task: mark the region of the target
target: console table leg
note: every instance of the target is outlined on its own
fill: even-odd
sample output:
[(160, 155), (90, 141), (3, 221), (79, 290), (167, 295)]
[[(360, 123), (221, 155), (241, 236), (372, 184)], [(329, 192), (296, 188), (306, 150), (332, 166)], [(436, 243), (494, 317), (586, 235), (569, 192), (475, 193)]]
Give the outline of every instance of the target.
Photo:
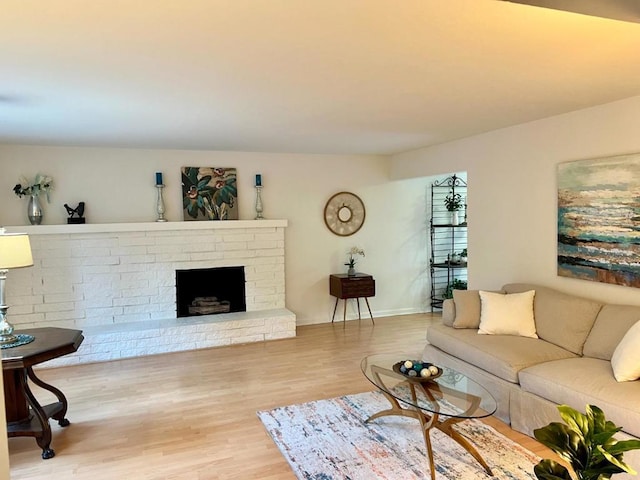
[(358, 317), (359, 320), (361, 320), (361, 314), (359, 301), (359, 297), (356, 298), (357, 303)]

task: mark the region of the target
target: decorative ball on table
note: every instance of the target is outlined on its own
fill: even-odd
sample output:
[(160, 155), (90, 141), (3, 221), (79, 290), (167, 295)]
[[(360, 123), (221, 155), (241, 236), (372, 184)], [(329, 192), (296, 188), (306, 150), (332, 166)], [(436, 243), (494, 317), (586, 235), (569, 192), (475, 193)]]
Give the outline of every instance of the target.
[(415, 378), (429, 379), (438, 377), (442, 374), (442, 370), (438, 367), (428, 362), (424, 362), (417, 360), (405, 360), (394, 365), (394, 370), (408, 377)]

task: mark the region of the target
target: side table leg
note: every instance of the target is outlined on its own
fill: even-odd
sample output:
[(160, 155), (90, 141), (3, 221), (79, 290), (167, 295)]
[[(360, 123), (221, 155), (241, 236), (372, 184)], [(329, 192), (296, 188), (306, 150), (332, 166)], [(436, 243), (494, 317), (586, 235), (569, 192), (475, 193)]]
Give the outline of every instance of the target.
[(53, 393), (61, 404), (61, 408), (60, 411), (51, 416), (53, 419), (57, 420), (60, 426), (65, 427), (71, 423), (65, 418), (68, 407), (68, 402), (62, 391), (43, 381), (36, 376), (31, 366), (27, 370), (28, 377), (38, 386)]
[(343, 327), (345, 326), (346, 322), (346, 315), (347, 303), (347, 299), (343, 299), (344, 304), (343, 315)]
[(359, 297), (356, 297), (357, 305), (358, 315), (358, 319), (361, 320), (361, 314), (359, 301)]
[(334, 320), (338, 304), (339, 298), (336, 297), (336, 301), (334, 307), (333, 315), (332, 316), (332, 322), (333, 324)]
[(368, 299), (366, 296), (365, 299), (370, 316), (373, 324), (375, 325), (375, 322), (373, 317), (372, 314), (369, 304)]
[[(27, 375), (20, 375), (20, 385), (34, 414), (35, 414), (42, 430), (40, 434), (35, 436), (36, 441), (42, 450), (42, 459), (48, 459), (55, 456), (54, 450), (50, 448), (51, 439), (52, 439), (51, 429), (48, 418), (43, 409), (31, 391), (27, 381)], [(27, 372), (32, 369), (28, 368)]]

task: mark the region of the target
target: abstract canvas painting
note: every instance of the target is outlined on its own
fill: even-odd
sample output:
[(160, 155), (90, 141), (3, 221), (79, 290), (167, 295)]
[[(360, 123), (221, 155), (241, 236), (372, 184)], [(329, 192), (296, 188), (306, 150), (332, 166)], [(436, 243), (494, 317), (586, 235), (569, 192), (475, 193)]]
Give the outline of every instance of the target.
[(626, 286), (640, 287), (640, 154), (628, 155), (563, 163), (558, 165), (558, 244), (557, 253), (558, 275)]
[(183, 216), (184, 220), (238, 220), (236, 173), (236, 168), (204, 167), (182, 167)]

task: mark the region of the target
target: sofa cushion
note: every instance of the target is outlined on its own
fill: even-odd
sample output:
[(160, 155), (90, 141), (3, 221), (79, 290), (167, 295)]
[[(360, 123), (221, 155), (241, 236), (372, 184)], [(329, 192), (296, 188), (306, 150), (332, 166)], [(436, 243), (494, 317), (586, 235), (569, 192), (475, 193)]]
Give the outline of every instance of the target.
[(427, 339), (429, 343), (447, 353), (512, 383), (518, 383), (518, 372), (522, 369), (541, 362), (566, 358), (574, 357), (574, 354), (553, 344), (537, 339), (505, 335), (477, 335), (477, 330), (469, 329), (456, 329), (439, 324), (429, 326), (427, 330)]
[(610, 361), (614, 351), (626, 333), (640, 318), (640, 306), (616, 305), (604, 305), (597, 317), (593, 327), (584, 345), (583, 355)]
[(521, 336), (537, 338), (533, 309), (534, 289), (526, 292), (505, 295), (482, 291), (479, 292), (481, 303), (480, 323), (478, 333), (491, 335), (496, 334)]
[(534, 365), (520, 371), (519, 378), (522, 390), (537, 395), (557, 404), (567, 404), (582, 411), (587, 404), (596, 405), (602, 409), (607, 418), (623, 428), (625, 432), (640, 437), (640, 382), (618, 382), (614, 379), (610, 361), (586, 357), (575, 357)]
[(455, 318), (453, 324), (453, 328), (470, 328), (477, 329), (480, 323), (481, 304), (478, 290), (453, 290), (453, 297), (455, 305)]
[(563, 293), (547, 287), (529, 284), (508, 284), (502, 288), (508, 293), (524, 292), (532, 289), (536, 291), (534, 302), (534, 312), (537, 335), (542, 339), (579, 355), (583, 354), (583, 346), (599, 312), (602, 307), (601, 303), (591, 300)]
[(444, 299), (442, 306), (442, 323), (447, 326), (452, 327), (455, 319), (456, 313), (456, 308), (453, 299)]
[(614, 376), (618, 382), (634, 381), (640, 378), (640, 320), (630, 328), (616, 348), (613, 354), (611, 361)]

